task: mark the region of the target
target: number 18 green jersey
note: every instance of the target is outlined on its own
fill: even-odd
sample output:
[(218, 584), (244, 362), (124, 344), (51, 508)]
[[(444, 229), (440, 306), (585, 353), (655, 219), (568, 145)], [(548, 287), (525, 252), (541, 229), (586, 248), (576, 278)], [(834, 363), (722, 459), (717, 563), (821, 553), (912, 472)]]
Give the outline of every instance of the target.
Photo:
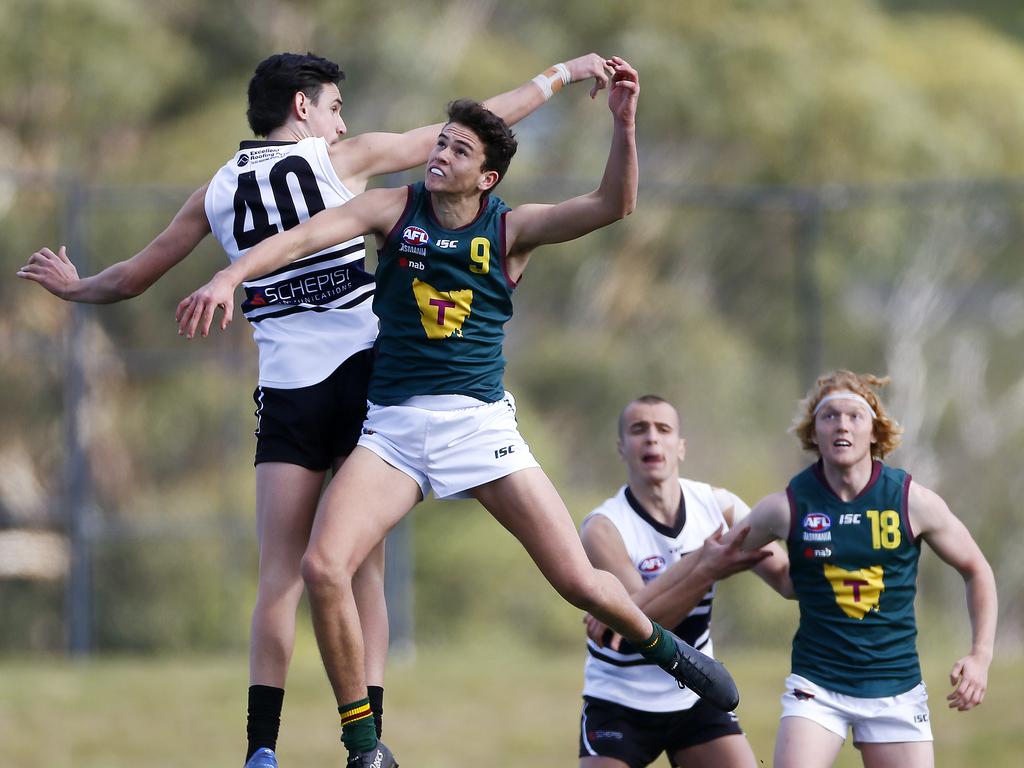
[(920, 546), (911, 529), (907, 509), (910, 475), (876, 460), (869, 483), (854, 500), (842, 501), (829, 486), (819, 461), (793, 478), (787, 488), (791, 517), (788, 545), (791, 577), (800, 606), (800, 623), (792, 646), (792, 671), (832, 691), (854, 696), (872, 698), (897, 695), (913, 688), (922, 680), (916, 646), (914, 603)]

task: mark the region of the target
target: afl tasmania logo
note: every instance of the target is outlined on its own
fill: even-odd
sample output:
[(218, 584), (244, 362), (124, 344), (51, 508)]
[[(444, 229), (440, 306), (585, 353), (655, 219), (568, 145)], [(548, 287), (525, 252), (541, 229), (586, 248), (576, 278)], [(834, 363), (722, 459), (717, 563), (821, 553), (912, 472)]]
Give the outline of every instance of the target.
[(249, 160), (249, 156), (245, 154), (241, 154), (238, 158), (237, 163), (238, 167), (243, 167), (248, 164)]
[(810, 513), (803, 519), (803, 528), (808, 531), (817, 532), (821, 532), (829, 530), (831, 526), (831, 521), (829, 515), (822, 513)]
[(412, 226), (407, 226), (403, 232), (402, 238), (404, 242), (410, 245), (420, 246), (424, 246), (428, 244), (430, 240), (428, 233), (424, 230), (418, 227)]
[(661, 555), (656, 555), (645, 558), (638, 564), (638, 570), (644, 574), (649, 574), (659, 572), (665, 565), (665, 560)]

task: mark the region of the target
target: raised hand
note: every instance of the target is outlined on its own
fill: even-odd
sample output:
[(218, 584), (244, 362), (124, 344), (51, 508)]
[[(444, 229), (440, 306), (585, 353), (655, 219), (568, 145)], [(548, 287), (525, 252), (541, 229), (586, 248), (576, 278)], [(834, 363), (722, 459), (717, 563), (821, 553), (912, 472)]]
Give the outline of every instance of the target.
[(632, 125), (635, 120), (637, 102), (640, 89), (639, 76), (636, 70), (621, 57), (613, 56), (604, 63), (613, 70), (608, 98), (608, 105), (616, 119), (626, 124)]
[(596, 98), (598, 92), (607, 86), (611, 69), (607, 64), (607, 60), (594, 52), (565, 62), (571, 77), (571, 82), (579, 82), (593, 77), (595, 81), (590, 91), (591, 99)]

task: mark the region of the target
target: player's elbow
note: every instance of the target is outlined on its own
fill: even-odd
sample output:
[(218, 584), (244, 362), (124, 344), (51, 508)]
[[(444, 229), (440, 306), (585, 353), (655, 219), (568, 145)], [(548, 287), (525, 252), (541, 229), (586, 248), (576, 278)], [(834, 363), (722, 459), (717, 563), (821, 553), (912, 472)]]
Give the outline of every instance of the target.
[(135, 270), (127, 269), (122, 269), (114, 272), (109, 283), (110, 294), (117, 300), (131, 299), (138, 296), (146, 291), (153, 281), (146, 278)]

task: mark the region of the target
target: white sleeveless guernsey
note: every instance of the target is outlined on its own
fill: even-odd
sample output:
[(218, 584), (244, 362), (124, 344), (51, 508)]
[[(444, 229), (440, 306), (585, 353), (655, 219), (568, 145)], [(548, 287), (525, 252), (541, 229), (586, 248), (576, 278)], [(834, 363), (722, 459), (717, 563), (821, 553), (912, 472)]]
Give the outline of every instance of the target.
[[(615, 526), (635, 567), (645, 582), (657, 577), (687, 553), (701, 548), (705, 539), (726, 523), (709, 484), (679, 478), (683, 499), (681, 521), (673, 531), (649, 517), (624, 486), (588, 516), (603, 515)], [(689, 709), (699, 700), (689, 689), (680, 689), (672, 677), (628, 648), (622, 653), (600, 647), (588, 639), (588, 656), (585, 664), (583, 695), (595, 697), (641, 711), (666, 712)], [(708, 655), (714, 655), (709, 626), (715, 588), (713, 584), (701, 601), (677, 627), (671, 629), (681, 638)]]
[[(246, 298), (240, 309), (252, 326), (259, 353), (259, 385), (288, 389), (308, 386), (323, 381), (350, 356), (373, 345), (377, 332), (377, 322), (371, 308), (375, 286), (373, 276), (365, 271), (365, 248), (362, 236), (311, 255), (243, 285)], [(297, 142), (246, 141), (242, 143), (239, 152), (212, 178), (205, 197), (206, 213), (213, 232), (232, 262), (264, 238), (293, 227), (324, 209), (338, 206), (355, 197), (338, 177), (330, 161), (327, 142), (321, 138), (307, 138)]]

